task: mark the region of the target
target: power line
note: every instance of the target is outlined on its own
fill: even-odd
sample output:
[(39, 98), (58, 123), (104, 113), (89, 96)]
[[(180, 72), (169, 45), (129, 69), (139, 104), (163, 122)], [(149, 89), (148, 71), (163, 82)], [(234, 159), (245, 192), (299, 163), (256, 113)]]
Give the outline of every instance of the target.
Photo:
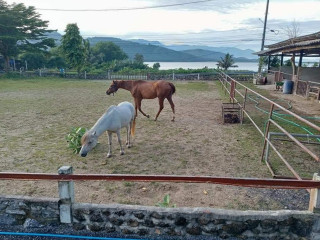
[(149, 9), (162, 8), (169, 7), (186, 5), (200, 3), (214, 1), (216, 0), (202, 0), (200, 1), (187, 2), (183, 3), (173, 4), (160, 5), (143, 7), (124, 8), (105, 9), (49, 9), (37, 8), (37, 10), (45, 11), (49, 11), (74, 12), (94, 12), (113, 11), (122, 11), (141, 10)]

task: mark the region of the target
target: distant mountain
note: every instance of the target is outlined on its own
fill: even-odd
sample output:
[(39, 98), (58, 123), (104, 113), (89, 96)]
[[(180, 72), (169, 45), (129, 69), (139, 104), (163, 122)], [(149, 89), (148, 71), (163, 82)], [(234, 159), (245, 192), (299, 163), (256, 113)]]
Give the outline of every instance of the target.
[(133, 59), (137, 53), (144, 56), (144, 61), (149, 62), (188, 62), (205, 61), (204, 59), (187, 53), (176, 51), (163, 47), (150, 44), (142, 44), (132, 41), (123, 40), (118, 38), (108, 37), (93, 37), (88, 39), (92, 47), (97, 43), (103, 41), (111, 41), (117, 45), (127, 54), (130, 59)]
[(142, 39), (129, 39), (129, 41), (130, 41), (146, 45), (150, 45), (149, 44), (156, 46), (166, 47), (165, 45), (158, 41), (150, 41)]
[(258, 58), (257, 56), (252, 54), (254, 51), (250, 49), (248, 49), (244, 50), (232, 47), (214, 47), (198, 45), (168, 45), (164, 47), (177, 51), (181, 51), (190, 50), (199, 49), (216, 52), (221, 52), (225, 54), (228, 53), (233, 55), (234, 57), (239, 58), (257, 59)]
[(47, 32), (46, 36), (50, 38), (53, 38), (54, 39), (56, 44), (58, 45), (60, 44), (62, 35), (56, 31), (52, 32)]
[[(223, 59), (225, 55), (225, 53), (199, 49), (195, 49), (193, 50), (185, 50), (180, 52), (182, 52), (190, 54), (196, 57), (202, 58), (206, 60), (207, 61), (220, 61), (222, 57)], [(234, 57), (232, 58), (236, 61), (234, 62), (256, 62), (256, 59), (250, 59), (242, 57)]]
[(194, 56), (205, 59), (207, 61), (216, 61), (220, 60), (220, 58), (225, 56), (225, 54), (224, 53), (211, 51), (200, 49), (190, 49), (192, 50), (188, 50), (180, 51), (186, 53), (187, 53)]
[[(158, 41), (151, 41), (140, 39), (123, 40), (119, 38), (109, 37), (93, 37), (87, 39), (92, 47), (97, 43), (103, 41), (111, 41), (117, 45), (127, 54), (130, 59), (133, 59), (137, 53), (143, 55), (145, 62), (196, 62), (213, 61), (217, 61), (224, 57), (227, 52), (233, 55), (236, 62), (257, 61), (257, 56), (250, 54), (254, 52), (253, 50), (242, 50), (237, 48), (221, 47), (214, 47), (195, 45), (173, 45), (167, 46)], [(59, 45), (62, 37), (58, 32), (48, 33), (48, 36), (55, 39), (57, 44)]]

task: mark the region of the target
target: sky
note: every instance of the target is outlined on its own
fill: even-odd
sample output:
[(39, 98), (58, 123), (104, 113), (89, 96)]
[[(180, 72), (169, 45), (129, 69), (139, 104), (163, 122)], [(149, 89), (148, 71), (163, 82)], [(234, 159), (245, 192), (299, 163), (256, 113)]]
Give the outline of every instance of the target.
[[(49, 29), (56, 30), (63, 35), (68, 23), (77, 23), (83, 38), (98, 36), (117, 37), (123, 39), (143, 39), (160, 42), (167, 45), (177, 44), (198, 45), (205, 45), (215, 47), (237, 47), (241, 49), (251, 49), (255, 51), (260, 51), (267, 0), (120, 0), (92, 0), (88, 1), (70, 0), (7, 0), (7, 3), (23, 3), (27, 6), (34, 6), (41, 15), (41, 19), (49, 21)], [(304, 35), (320, 31), (320, 0), (270, 0), (269, 6), (265, 46), (288, 38), (287, 29), (292, 27), (293, 22), (298, 28), (298, 35)]]

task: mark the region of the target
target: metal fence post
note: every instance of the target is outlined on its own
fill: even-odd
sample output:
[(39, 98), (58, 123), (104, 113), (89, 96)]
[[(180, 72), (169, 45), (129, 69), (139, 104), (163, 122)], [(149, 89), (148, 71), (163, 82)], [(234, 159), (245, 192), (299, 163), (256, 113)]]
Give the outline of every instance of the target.
[[(320, 213), (320, 189), (311, 189), (310, 196), (309, 207), (309, 211), (314, 212)], [(319, 177), (317, 173), (314, 173), (313, 178), (314, 181), (320, 181), (320, 175)]]
[(271, 104), (268, 121), (267, 124), (265, 131), (264, 138), (264, 144), (261, 158), (261, 162), (263, 162), (264, 154), (265, 154), (265, 150), (267, 142), (267, 138), (269, 131), (270, 126), (270, 122), (269, 120), (272, 119), (273, 110), (274, 108), (274, 104)]
[[(72, 181), (60, 181), (58, 182), (59, 194), (59, 198), (60, 198), (59, 202), (60, 222), (63, 223), (72, 223), (72, 215), (71, 211), (72, 209), (72, 205), (74, 202), (74, 182)], [(73, 173), (73, 170), (71, 166), (63, 166), (59, 168), (58, 173), (60, 175), (68, 175)]]
[(245, 88), (245, 92), (243, 106), (241, 109), (241, 125), (243, 122), (244, 116), (244, 112), (246, 108), (245, 109), (246, 105), (248, 92), (247, 94), (247, 88)]

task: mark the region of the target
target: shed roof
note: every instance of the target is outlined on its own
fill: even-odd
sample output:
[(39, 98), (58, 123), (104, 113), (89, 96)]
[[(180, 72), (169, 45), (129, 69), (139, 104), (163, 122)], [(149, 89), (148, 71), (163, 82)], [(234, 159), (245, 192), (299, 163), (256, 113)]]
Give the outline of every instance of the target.
[(298, 53), (302, 50), (304, 54), (310, 55), (315, 54), (320, 54), (320, 31), (315, 33), (298, 37), (293, 39), (289, 39), (281, 42), (270, 45), (265, 45), (268, 49), (254, 53), (255, 54), (261, 56), (266, 56), (274, 54)]

